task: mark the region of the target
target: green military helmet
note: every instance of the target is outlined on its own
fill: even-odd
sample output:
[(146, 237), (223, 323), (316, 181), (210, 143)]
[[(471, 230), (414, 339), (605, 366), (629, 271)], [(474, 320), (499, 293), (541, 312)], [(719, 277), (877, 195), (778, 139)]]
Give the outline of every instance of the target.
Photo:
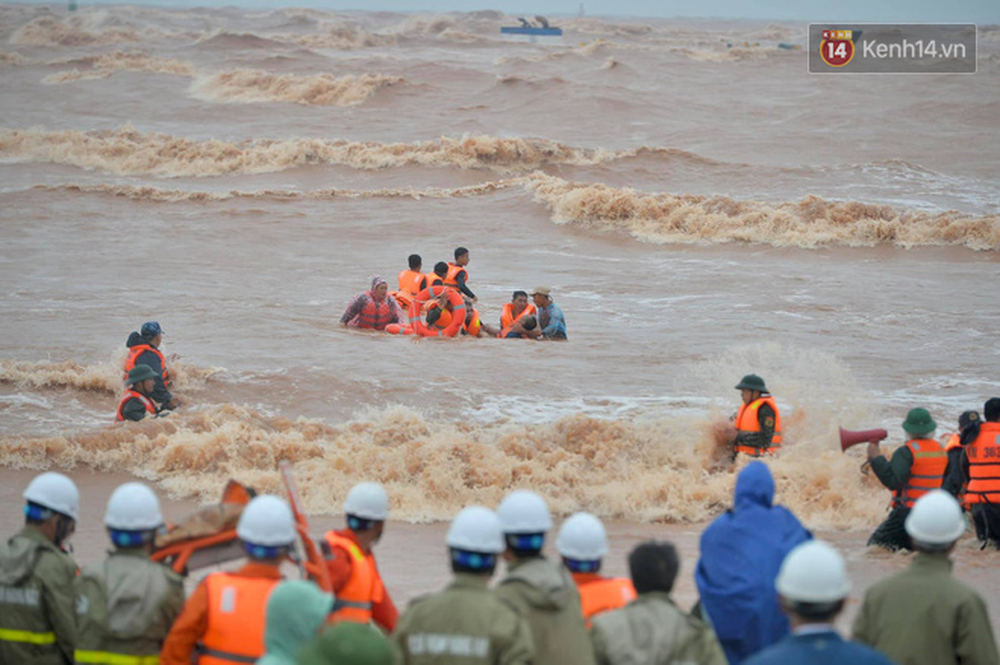
[(153, 369), (147, 365), (138, 364), (129, 371), (127, 382), (130, 384), (134, 384), (149, 379), (154, 379), (158, 376)]
[(769, 393), (764, 381), (761, 377), (755, 374), (749, 374), (744, 376), (740, 382), (734, 387), (737, 389), (745, 389), (753, 391), (758, 391), (762, 393)]
[(928, 411), (922, 408), (914, 408), (909, 411), (905, 421), (902, 424), (903, 429), (910, 434), (919, 436), (927, 434), (934, 431), (937, 427), (935, 422)]

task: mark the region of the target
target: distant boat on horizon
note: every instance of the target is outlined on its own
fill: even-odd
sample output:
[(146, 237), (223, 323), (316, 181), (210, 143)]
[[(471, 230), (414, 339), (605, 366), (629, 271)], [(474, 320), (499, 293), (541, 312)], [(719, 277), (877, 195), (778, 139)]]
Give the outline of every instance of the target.
[(534, 18), (537, 24), (533, 24), (529, 21), (523, 18), (518, 19), (521, 25), (517, 26), (505, 26), (500, 29), (503, 36), (521, 41), (527, 41), (531, 43), (544, 42), (561, 42), (563, 33), (561, 28), (551, 26), (546, 18), (542, 16), (535, 16)]

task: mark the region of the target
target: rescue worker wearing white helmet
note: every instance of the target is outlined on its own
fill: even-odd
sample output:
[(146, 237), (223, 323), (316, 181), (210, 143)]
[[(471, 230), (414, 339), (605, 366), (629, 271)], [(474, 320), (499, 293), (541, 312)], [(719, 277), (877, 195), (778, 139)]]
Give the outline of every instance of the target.
[(234, 662), (253, 662), (264, 654), (264, 637), (266, 622), (266, 607), (270, 594), (282, 578), (279, 567), (294, 547), (297, 535), (292, 511), (284, 499), (271, 495), (263, 495), (252, 499), (243, 511), (237, 526), (237, 533), (250, 560), (236, 572), (218, 572), (208, 575), (192, 594), (170, 632), (161, 653), (160, 665), (229, 665)]
[(76, 635), (73, 587), (77, 566), (64, 547), (75, 529), (79, 507), (79, 493), (73, 481), (60, 473), (48, 472), (34, 478), (23, 494), (26, 503), (23, 510), (26, 524), (20, 532), (0, 545), (0, 663), (29, 663), (41, 665), (60, 665), (73, 662)]
[(573, 515), (561, 525), (556, 545), (564, 566), (569, 570), (580, 594), (584, 619), (589, 629), (593, 617), (597, 614), (622, 607), (636, 598), (636, 593), (631, 580), (624, 578), (610, 578), (600, 575), (602, 560), (608, 551), (606, 531), (600, 520), (590, 513), (582, 512)]
[(952, 577), (949, 555), (966, 528), (961, 508), (954, 496), (942, 490), (934, 490), (919, 498), (905, 520), (905, 528), (916, 551), (909, 568), (880, 581), (869, 588), (853, 624), (853, 636), (855, 640), (872, 646), (896, 663), (961, 663), (965, 665), (996, 665), (1000, 660), (986, 604), (973, 589)]
[(621, 609), (596, 615), (590, 635), (598, 665), (667, 664), (696, 663), (700, 665), (727, 665), (727, 658), (712, 628), (702, 620), (678, 609), (670, 595), (680, 567), (680, 559), (675, 547), (669, 542), (648, 541), (635, 547), (628, 557), (630, 573), (638, 598)]
[(542, 553), (546, 535), (552, 527), (552, 521), (546, 503), (539, 495), (527, 490), (516, 490), (505, 497), (497, 511), (503, 529), (506, 547), (503, 557), (507, 564), (507, 573), (496, 588), (496, 593), (521, 613), (531, 628), (536, 650), (535, 662), (547, 665), (590, 665), (594, 662), (581, 609), (580, 597), (573, 579), (564, 567), (545, 558)]
[(479, 506), (464, 508), (453, 521), (446, 537), (454, 579), (448, 587), (438, 593), (414, 599), (399, 621), (392, 637), (403, 656), (404, 665), (469, 665), (476, 663), (495, 665), (528, 665), (536, 662), (531, 632), (524, 618), (487, 588), (500, 555), (506, 548), (499, 518), (492, 510)]
[(165, 638), (184, 604), (183, 579), (170, 568), (149, 558), (157, 532), (164, 524), (157, 495), (146, 484), (131, 481), (116, 488), (107, 505), (104, 523), (115, 548), (104, 562), (86, 567), (76, 581), (77, 640), (75, 654), (76, 662), (112, 665), (119, 663), (142, 663), (144, 659), (158, 658)]
[(379, 483), (363, 482), (349, 490), (343, 507), (346, 517), (346, 529), (331, 530), (325, 536), (322, 546), (336, 599), (333, 617), (338, 621), (351, 621), (359, 623), (373, 622), (388, 632), (394, 630), (399, 614), (380, 576), (372, 550), (381, 537), (389, 514), (389, 498), (384, 488)]
[(811, 540), (796, 547), (784, 558), (775, 583), (782, 609), (789, 618), (792, 633), (780, 641), (751, 656), (743, 665), (784, 665), (790, 663), (822, 663), (826, 665), (892, 665), (890, 661), (882, 654), (864, 645), (843, 640), (834, 629), (834, 621), (845, 605), (851, 586), (842, 557), (833, 547), (823, 541)]

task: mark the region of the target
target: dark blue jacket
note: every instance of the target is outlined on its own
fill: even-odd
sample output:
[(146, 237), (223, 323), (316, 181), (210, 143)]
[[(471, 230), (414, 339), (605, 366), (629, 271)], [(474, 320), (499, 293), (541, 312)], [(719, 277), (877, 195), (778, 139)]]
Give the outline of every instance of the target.
[(791, 635), (744, 661), (746, 665), (893, 665), (889, 659), (879, 652), (864, 645), (843, 640), (834, 630), (800, 635)]
[[(149, 397), (161, 405), (165, 405), (171, 401), (173, 397), (171, 393), (164, 383), (162, 376), (163, 368), (158, 355), (149, 351), (145, 351), (136, 358), (136, 364), (148, 365), (156, 374), (153, 391)], [(126, 343), (128, 348), (144, 344), (150, 344), (150, 340), (144, 338), (137, 332), (133, 331), (130, 335)]]
[(789, 634), (789, 625), (778, 604), (775, 580), (781, 564), (789, 550), (813, 537), (787, 508), (772, 505), (775, 487), (768, 465), (754, 460), (740, 473), (736, 483), (734, 507), (716, 519), (703, 533), (700, 546), (702, 553), (694, 575), (703, 612), (710, 621), (731, 665), (735, 665)]

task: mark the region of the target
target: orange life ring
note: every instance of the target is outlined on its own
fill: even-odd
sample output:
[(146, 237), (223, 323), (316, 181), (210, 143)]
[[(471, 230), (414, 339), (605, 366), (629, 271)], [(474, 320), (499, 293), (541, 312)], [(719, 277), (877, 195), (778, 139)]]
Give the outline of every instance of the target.
[[(455, 337), (464, 323), (466, 316), (466, 308), (465, 301), (461, 294), (455, 289), (441, 285), (434, 285), (428, 287), (419, 293), (415, 298), (409, 309), (409, 319), (410, 325), (416, 333), (424, 337)], [(428, 328), (421, 316), (423, 303), (442, 295), (443, 293), (452, 307), (452, 322), (444, 329)]]
[(385, 327), (384, 331), (391, 334), (408, 335), (413, 335), (414, 331), (412, 327), (408, 325), (394, 324), (389, 324)]

